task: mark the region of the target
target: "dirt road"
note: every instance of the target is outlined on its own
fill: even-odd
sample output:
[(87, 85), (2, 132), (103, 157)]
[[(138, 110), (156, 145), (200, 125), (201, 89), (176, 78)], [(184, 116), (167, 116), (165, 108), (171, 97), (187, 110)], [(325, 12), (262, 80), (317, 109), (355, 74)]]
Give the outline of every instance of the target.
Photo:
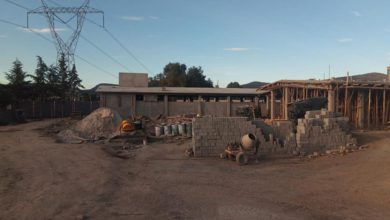
[(95, 144), (82, 144), (76, 145), (56, 143), (51, 137), (43, 136), (35, 129), (47, 126), (55, 121), (51, 120), (13, 126), (0, 127), (0, 219), (75, 219), (82, 216), (92, 219), (333, 219), (390, 219), (390, 158), (390, 132), (373, 132), (359, 134), (360, 142), (370, 143), (370, 149), (344, 156), (324, 157), (309, 161), (296, 158), (261, 161), (257, 164), (241, 167), (232, 162), (215, 159), (187, 159), (183, 153), (186, 145), (168, 144), (154, 144), (141, 148), (134, 159), (124, 160), (109, 156)]

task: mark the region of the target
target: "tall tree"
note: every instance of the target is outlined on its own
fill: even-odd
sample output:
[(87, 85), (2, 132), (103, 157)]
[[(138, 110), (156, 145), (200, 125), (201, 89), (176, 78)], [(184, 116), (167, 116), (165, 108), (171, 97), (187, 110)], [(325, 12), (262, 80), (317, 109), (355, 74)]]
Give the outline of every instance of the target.
[(230, 82), (227, 86), (227, 88), (241, 88), (240, 84), (237, 82)]
[(66, 63), (65, 57), (66, 56), (62, 55), (59, 60), (58, 63), (58, 74), (60, 82), (60, 96), (62, 99), (66, 99), (66, 97), (68, 97), (70, 89), (68, 67)]
[(187, 68), (185, 64), (175, 63), (170, 63), (165, 66), (163, 73), (164, 74), (164, 78), (162, 81), (161, 86), (174, 87), (184, 87), (186, 84), (186, 70)]
[(25, 99), (27, 98), (29, 81), (26, 81), (27, 73), (23, 71), (23, 64), (17, 59), (13, 62), (13, 66), (9, 71), (9, 72), (4, 74), (6, 78), (9, 82), (8, 86), (9, 90), (13, 94), (14, 102), (17, 106)]
[(46, 77), (48, 91), (50, 98), (50, 99), (57, 98), (61, 96), (61, 91), (60, 84), (61, 86), (60, 79), (60, 78), (58, 74), (58, 70), (57, 66), (53, 65), (49, 65)]
[(162, 82), (164, 79), (164, 74), (161, 73), (157, 74), (157, 75), (153, 77), (149, 77), (149, 81), (148, 83), (149, 87), (158, 87), (162, 86)]
[(213, 87), (213, 84), (211, 80), (210, 79), (206, 80), (206, 76), (204, 74), (203, 76), (203, 71), (201, 67), (190, 67), (187, 72), (186, 77), (186, 87)]
[(35, 97), (36, 97), (41, 100), (44, 100), (47, 96), (47, 92), (46, 77), (48, 69), (47, 65), (45, 63), (42, 58), (43, 57), (37, 56), (37, 66), (35, 71), (35, 75), (27, 75), (33, 79), (33, 88)]
[(4, 108), (8, 105), (12, 103), (12, 94), (9, 90), (8, 86), (6, 85), (0, 84), (0, 109)]
[(70, 95), (71, 99), (74, 99), (78, 94), (80, 88), (84, 88), (85, 87), (81, 84), (82, 80), (79, 77), (77, 72), (76, 67), (77, 66), (73, 65), (72, 69), (69, 73), (68, 80), (70, 81), (68, 82), (70, 87)]

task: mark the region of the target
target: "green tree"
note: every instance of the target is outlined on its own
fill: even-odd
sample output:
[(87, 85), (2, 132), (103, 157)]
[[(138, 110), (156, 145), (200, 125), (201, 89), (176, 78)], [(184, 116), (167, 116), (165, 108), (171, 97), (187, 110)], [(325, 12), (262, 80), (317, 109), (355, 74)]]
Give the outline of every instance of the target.
[(227, 86), (227, 88), (241, 88), (240, 84), (237, 82), (230, 82)]
[(149, 77), (149, 81), (148, 83), (149, 87), (158, 87), (162, 86), (162, 83), (161, 83), (164, 79), (164, 74), (160, 73), (158, 74), (157, 75), (153, 77)]
[(37, 66), (35, 71), (35, 75), (27, 75), (33, 79), (33, 89), (35, 97), (36, 97), (41, 101), (47, 98), (47, 91), (46, 76), (48, 71), (48, 67), (47, 66), (44, 62), (42, 58), (43, 57), (37, 56)]
[(57, 69), (60, 83), (60, 94), (59, 94), (62, 99), (66, 99), (68, 97), (70, 89), (68, 67), (66, 63), (65, 57), (66, 56), (62, 55), (59, 60)]
[(201, 67), (190, 67), (187, 72), (186, 77), (186, 87), (213, 87), (213, 84), (211, 80), (210, 79), (206, 80), (206, 76), (204, 74), (203, 76), (203, 71)]
[(82, 80), (79, 77), (77, 72), (76, 67), (77, 66), (73, 65), (72, 69), (69, 73), (68, 77), (68, 81), (70, 89), (70, 96), (72, 100), (78, 96), (80, 88), (84, 88), (85, 87), (81, 84)]
[(13, 101), (16, 105), (16, 107), (18, 107), (20, 103), (24, 100), (28, 98), (29, 91), (29, 81), (26, 81), (27, 74), (23, 69), (23, 65), (17, 58), (13, 63), (13, 67), (10, 69), (8, 73), (5, 73), (5, 77), (9, 82), (8, 87), (13, 96)]
[(161, 86), (174, 87), (182, 87), (186, 86), (186, 70), (187, 68), (185, 64), (175, 63), (168, 63), (164, 68), (164, 69), (163, 73), (164, 77), (161, 82)]
[(7, 105), (11, 104), (13, 100), (12, 99), (12, 94), (9, 89), (7, 85), (0, 84), (0, 107), (1, 109), (6, 107)]
[(47, 89), (51, 100), (52, 99), (57, 98), (61, 96), (61, 90), (60, 85), (61, 85), (60, 81), (60, 77), (58, 74), (58, 70), (57, 66), (53, 65), (49, 65), (46, 77), (47, 85)]

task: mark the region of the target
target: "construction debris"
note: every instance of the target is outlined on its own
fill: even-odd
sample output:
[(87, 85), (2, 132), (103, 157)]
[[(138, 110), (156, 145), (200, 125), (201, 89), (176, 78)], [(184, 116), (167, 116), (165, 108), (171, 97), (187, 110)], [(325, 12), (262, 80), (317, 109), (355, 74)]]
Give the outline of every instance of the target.
[(73, 125), (69, 128), (58, 133), (57, 137), (60, 141), (68, 143), (83, 141), (94, 141), (102, 139), (106, 139), (116, 135), (119, 126), (122, 121), (121, 117), (116, 111), (109, 108), (99, 108), (83, 119), (79, 121)]
[(341, 116), (336, 113), (329, 112), (324, 109), (319, 111), (307, 111), (304, 119), (298, 119), (297, 131), (296, 135), (297, 151), (306, 153), (311, 154), (315, 152), (324, 153), (328, 150), (332, 150), (341, 146), (356, 146), (358, 141), (354, 138), (348, 133), (349, 131), (348, 118), (344, 117), (339, 117)]

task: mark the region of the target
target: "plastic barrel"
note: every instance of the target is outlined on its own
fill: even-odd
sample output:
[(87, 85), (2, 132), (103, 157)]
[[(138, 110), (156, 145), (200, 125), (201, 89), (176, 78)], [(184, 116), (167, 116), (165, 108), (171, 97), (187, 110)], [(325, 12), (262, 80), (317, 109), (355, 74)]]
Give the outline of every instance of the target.
[(164, 125), (164, 134), (167, 136), (172, 135), (171, 125), (170, 127), (170, 125), (166, 125), (165, 127)]
[(156, 137), (161, 137), (159, 136), (163, 135), (163, 128), (159, 126), (156, 126), (155, 129)]
[(179, 124), (178, 127), (178, 131), (179, 135), (185, 136), (186, 134), (185, 124)]
[(186, 133), (187, 137), (192, 137), (192, 123), (187, 123), (186, 126)]
[(178, 125), (177, 124), (173, 124), (172, 126), (171, 124), (172, 132), (173, 137), (174, 136), (178, 135)]

